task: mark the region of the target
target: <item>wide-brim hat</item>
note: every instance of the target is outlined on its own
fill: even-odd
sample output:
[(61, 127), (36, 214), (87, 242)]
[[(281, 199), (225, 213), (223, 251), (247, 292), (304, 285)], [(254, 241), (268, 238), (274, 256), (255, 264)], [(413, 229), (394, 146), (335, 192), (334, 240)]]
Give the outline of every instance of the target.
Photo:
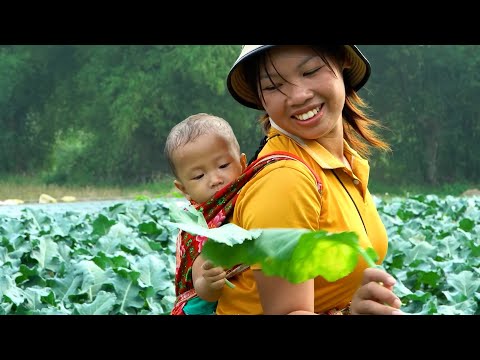
[[(227, 87), (232, 96), (241, 104), (251, 108), (260, 110), (263, 108), (258, 103), (258, 98), (257, 93), (253, 92), (247, 83), (244, 72), (244, 64), (246, 59), (250, 58), (254, 55), (278, 45), (244, 45), (240, 54), (230, 71), (227, 78)], [(344, 79), (356, 92), (365, 84), (370, 76), (371, 70), (370, 64), (366, 58), (355, 45), (344, 45), (348, 59), (351, 63), (351, 67), (344, 70)]]

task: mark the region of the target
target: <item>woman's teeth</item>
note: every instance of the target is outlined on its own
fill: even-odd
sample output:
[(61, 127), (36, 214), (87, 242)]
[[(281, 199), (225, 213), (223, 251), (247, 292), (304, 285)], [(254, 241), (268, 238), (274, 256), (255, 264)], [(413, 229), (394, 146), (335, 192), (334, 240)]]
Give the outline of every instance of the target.
[(296, 118), (299, 120), (304, 121), (309, 119), (313, 117), (318, 113), (320, 109), (318, 108), (311, 110), (306, 113), (298, 115), (295, 115), (295, 119)]

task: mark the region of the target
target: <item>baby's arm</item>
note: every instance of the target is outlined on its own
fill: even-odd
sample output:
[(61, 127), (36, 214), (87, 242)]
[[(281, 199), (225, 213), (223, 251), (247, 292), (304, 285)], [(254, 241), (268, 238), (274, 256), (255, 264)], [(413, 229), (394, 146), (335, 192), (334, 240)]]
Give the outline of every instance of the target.
[(193, 285), (194, 283), (195, 290), (199, 297), (206, 301), (212, 302), (218, 300), (221, 294), (221, 292), (225, 284), (226, 273), (222, 267), (214, 267), (212, 263), (204, 259), (201, 254), (198, 255), (193, 264), (192, 271)]

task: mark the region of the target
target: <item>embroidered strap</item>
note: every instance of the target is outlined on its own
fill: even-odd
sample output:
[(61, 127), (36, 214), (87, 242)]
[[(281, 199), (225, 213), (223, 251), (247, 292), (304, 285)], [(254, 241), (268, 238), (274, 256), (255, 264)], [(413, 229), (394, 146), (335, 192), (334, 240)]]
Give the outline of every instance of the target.
[[(243, 171), (241, 175), (216, 193), (212, 198), (201, 204), (192, 203), (196, 209), (202, 211), (209, 228), (217, 227), (222, 225), (232, 212), (240, 191), (242, 187), (267, 165), (278, 160), (297, 160), (302, 162), (311, 172), (314, 175), (317, 185), (318, 192), (322, 192), (322, 185), (318, 177), (308, 165), (300, 158), (290, 153), (278, 151), (263, 156), (252, 163)], [(173, 308), (171, 312), (172, 315), (184, 315), (183, 308), (187, 301), (197, 296), (193, 286), (192, 271), (193, 262), (200, 253), (204, 243), (207, 239), (201, 236), (195, 236), (186, 232), (180, 231), (177, 237), (176, 244), (176, 263), (175, 284), (176, 300)], [(227, 270), (227, 279), (234, 276), (249, 268), (241, 264)]]
[(341, 309), (333, 308), (322, 314), (323, 315), (349, 315), (351, 314), (350, 309), (351, 301), (345, 308)]

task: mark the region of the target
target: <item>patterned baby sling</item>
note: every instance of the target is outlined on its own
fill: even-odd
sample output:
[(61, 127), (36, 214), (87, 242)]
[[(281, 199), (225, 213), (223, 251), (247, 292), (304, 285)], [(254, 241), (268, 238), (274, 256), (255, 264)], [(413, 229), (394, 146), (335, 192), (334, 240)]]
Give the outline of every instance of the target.
[[(201, 204), (191, 203), (196, 209), (202, 211), (209, 228), (219, 227), (231, 215), (239, 193), (242, 187), (267, 165), (279, 160), (296, 160), (300, 161), (309, 169), (316, 179), (317, 189), (321, 192), (321, 183), (318, 177), (312, 169), (301, 159), (295, 155), (287, 152), (277, 151), (266, 155), (259, 158), (250, 164), (242, 173), (239, 177), (228, 184), (207, 201)], [(175, 284), (176, 300), (170, 315), (185, 315), (183, 309), (187, 302), (197, 296), (193, 286), (192, 271), (193, 262), (200, 253), (204, 243), (207, 239), (202, 236), (196, 236), (180, 230), (176, 240), (176, 261)], [(246, 270), (250, 267), (239, 264), (226, 271), (226, 277), (230, 278)]]

